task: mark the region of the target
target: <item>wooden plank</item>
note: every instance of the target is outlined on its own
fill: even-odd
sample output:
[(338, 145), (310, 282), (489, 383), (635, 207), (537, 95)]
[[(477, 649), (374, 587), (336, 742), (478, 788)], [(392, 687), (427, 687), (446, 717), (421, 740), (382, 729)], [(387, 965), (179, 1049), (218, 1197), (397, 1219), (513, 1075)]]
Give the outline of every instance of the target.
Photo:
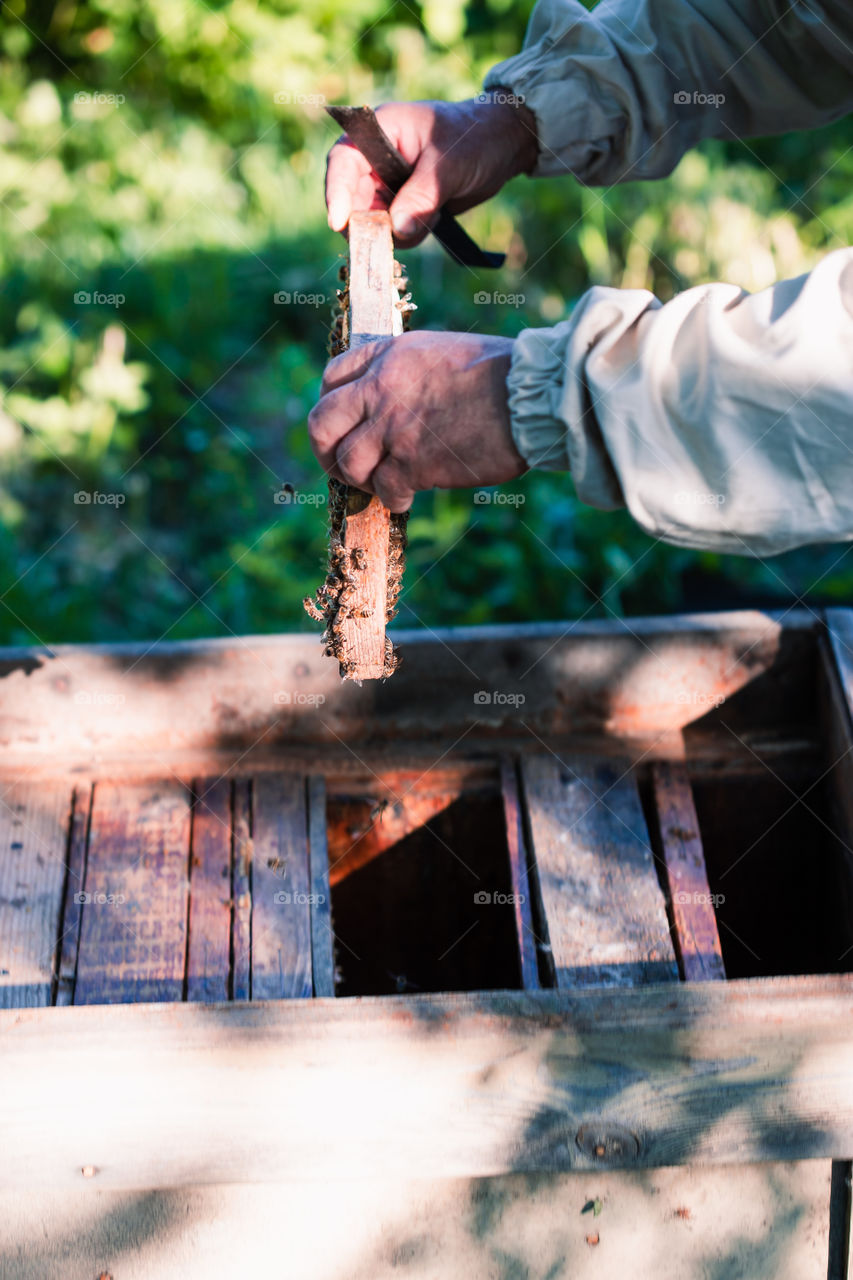
[(251, 783), (241, 779), (234, 783), (233, 796), (232, 910), (232, 949), (231, 996), (234, 1001), (248, 1001), (251, 997), (251, 874), (252, 858), (251, 811)]
[(231, 864), (232, 842), (231, 813), (231, 781), (227, 778), (197, 780), (193, 788), (192, 843), (190, 865), (189, 933), (187, 955), (186, 998), (191, 1001), (220, 1001), (228, 999), (231, 958)]
[[(66, 783), (70, 789), (81, 783), (158, 781), (168, 769), (169, 775), (189, 788), (197, 777), (229, 775), (236, 780), (274, 772), (323, 773), (338, 792), (339, 780), (364, 774), (365, 767), (381, 775), (401, 758), (420, 763), (420, 772), (428, 772), (439, 748), (446, 762), (461, 767), (473, 759), (480, 765), (504, 754), (522, 755), (531, 748), (531, 737), (521, 726), (506, 726), (498, 732), (462, 729), (458, 735), (431, 734), (419, 739), (415, 722), (407, 721), (399, 737), (372, 742), (353, 740), (353, 747), (332, 737), (326, 744), (300, 742), (298, 726), (287, 742), (268, 746), (193, 748), (139, 755), (114, 746), (105, 758), (90, 756), (83, 762), (67, 757), (38, 756), (13, 766), (0, 755), (0, 788), (25, 776), (31, 782)], [(763, 728), (746, 731), (744, 724), (716, 725), (692, 739), (688, 756), (693, 783), (708, 774), (716, 779), (758, 777), (784, 765), (804, 775), (825, 759), (825, 742), (819, 738), (816, 719), (806, 724)], [(681, 731), (634, 734), (626, 737), (602, 727), (592, 733), (561, 731), (547, 736), (550, 747), (561, 754), (566, 752), (641, 767), (653, 759), (684, 761), (686, 752)]]
[(832, 1161), (829, 1212), (829, 1230), (827, 1280), (847, 1280), (850, 1273), (851, 1229), (851, 1204), (853, 1200), (851, 1193), (851, 1179), (853, 1175), (853, 1164), (850, 1160)]
[(351, 564), (354, 585), (347, 597), (347, 609), (353, 610), (340, 621), (340, 642), (346, 677), (355, 681), (381, 679), (387, 674), (385, 640), (390, 513), (375, 496), (367, 495), (358, 490), (349, 489), (343, 543), (348, 552), (362, 552), (361, 570)]
[(171, 780), (155, 784), (97, 787), (92, 810), (86, 882), (75, 993), (75, 1005), (140, 1001), (181, 1001), (185, 970), (190, 817), (190, 794), (185, 788)]
[(293, 773), (257, 778), (253, 784), (253, 855), (251, 879), (252, 894), (251, 949), (251, 997), (253, 1001), (310, 997), (312, 993), (310, 895), (305, 779)]
[[(333, 628), (333, 647), (341, 662), (341, 673), (353, 681), (380, 679), (390, 674), (386, 657), (386, 621), (389, 567), (390, 511), (374, 496), (352, 487), (347, 490), (346, 514), (341, 535), (352, 585), (346, 590), (346, 609)], [(349, 266), (347, 293), (349, 301), (348, 337), (350, 349), (402, 333), (402, 315), (394, 282), (394, 255), (390, 216), (385, 210), (352, 213), (348, 224)]]
[(853, 609), (829, 608), (825, 612), (827, 634), (848, 707), (853, 715)]
[(92, 1166), (97, 1187), (108, 1188), (373, 1177), (482, 1177), (514, 1172), (717, 1164), (839, 1157), (853, 1148), (853, 976), (832, 976), (573, 991), (512, 992), (206, 1005), (51, 1008), (0, 1012), (0, 1130), (3, 1134), (2, 1187), (79, 1184), (83, 1167)]
[(840, 959), (853, 969), (853, 651), (853, 624), (848, 610), (827, 610), (827, 635), (819, 650), (818, 683), (818, 701), (821, 733), (829, 766), (825, 783), (831, 801), (824, 818), (830, 832), (835, 835), (835, 881), (829, 886), (830, 902), (835, 910), (827, 913), (826, 927), (835, 935)]
[[(524, 722), (537, 736), (570, 735), (575, 741), (636, 743), (665, 755), (665, 733), (679, 733), (722, 697), (721, 715), (752, 745), (785, 734), (785, 747), (813, 721), (809, 684), (803, 677), (815, 658), (814, 616), (786, 616), (784, 627), (767, 614), (746, 612), (702, 617), (449, 629), (425, 637), (422, 631), (396, 633), (406, 648), (406, 662), (393, 680), (357, 687), (341, 684), (333, 664), (323, 659), (314, 636), (262, 637), (143, 646), (129, 645), (0, 651), (0, 715), (3, 727), (2, 771), (29, 769), (39, 762), (96, 773), (104, 764), (127, 771), (158, 760), (180, 768), (191, 752), (208, 752), (208, 763), (190, 762), (193, 770), (226, 768), (242, 755), (244, 772), (273, 749), (298, 755), (309, 743), (347, 753), (340, 745), (370, 742), (372, 750), (413, 740), (450, 745), (463, 735), (480, 743), (511, 741), (519, 736), (518, 719), (499, 704), (484, 705), (473, 697), (482, 687), (524, 692)], [(98, 705), (74, 702), (75, 693), (95, 688), (122, 697), (122, 716), (105, 716)], [(714, 750), (726, 742), (729, 755), (739, 745), (730, 732), (719, 727)], [(749, 699), (772, 668), (755, 703)]]
[[(836, 905), (836, 929), (841, 963), (848, 969), (853, 968), (853, 616), (849, 609), (826, 610), (827, 642), (821, 647), (818, 680), (818, 697), (830, 768), (827, 781), (832, 806), (825, 816), (830, 829), (835, 831), (836, 879), (830, 890)], [(851, 1251), (853, 1200), (851, 1181), (853, 1165), (849, 1159), (833, 1161), (830, 1212), (828, 1280), (846, 1280), (853, 1270)]]
[(559, 760), (552, 755), (533, 755), (521, 761), (525, 800), (557, 983), (561, 987), (635, 984), (676, 980), (678, 975), (661, 888), (658, 882), (635, 777), (612, 766), (571, 757)]
[[(721, 1168), (680, 1167), (650, 1170), (498, 1177), (467, 1186), (442, 1178), (359, 1178), (335, 1182), (334, 1227), (329, 1226), (329, 1186), (317, 1181), (296, 1185), (186, 1187), (138, 1194), (102, 1193), (86, 1182), (76, 1192), (57, 1187), (24, 1197), (9, 1193), (0, 1202), (0, 1256), (9, 1257), (3, 1280), (98, 1280), (102, 1258), (113, 1262), (109, 1274), (120, 1280), (156, 1275), (157, 1280), (262, 1280), (283, 1275), (293, 1280), (577, 1280), (827, 1280), (827, 1204), (830, 1182), (828, 1161), (814, 1160)], [(126, 1261), (129, 1228), (143, 1258)], [(579, 1210), (593, 1196), (602, 1203), (601, 1217)], [(585, 1236), (600, 1233), (599, 1247), (587, 1246)], [(286, 1265), (281, 1260), (282, 1241), (286, 1241)], [(174, 1231), (164, 1238), (167, 1219)]]
[(317, 997), (333, 997), (335, 993), (334, 967), (334, 942), (332, 930), (328, 851), (326, 829), (326, 798), (325, 781), (322, 776), (313, 775), (307, 779), (308, 828), (309, 838), (311, 948), (313, 993)]
[(17, 1008), (50, 1004), (65, 878), (66, 845), (71, 807), (71, 789), (64, 786), (36, 786), (22, 783), (3, 787), (0, 796), (0, 1007)]
[(514, 915), (519, 957), (521, 984), (526, 991), (540, 988), (536, 934), (532, 910), (532, 896), (528, 873), (528, 853), (522, 817), (522, 809), (514, 760), (504, 758), (501, 762), (501, 789), (505, 816), (511, 887), (514, 900)]
[(675, 943), (684, 981), (725, 980), (725, 972), (713, 898), (709, 886), (698, 821), (686, 767), (682, 764), (663, 762), (653, 765), (653, 790), (659, 821), (662, 851), (675, 932)]
[(68, 847), (66, 881), (58, 951), (58, 970), (54, 1003), (63, 1006), (73, 1004), (83, 904), (82, 897), (85, 890), (88, 832), (93, 796), (93, 787), (78, 787), (74, 789)]

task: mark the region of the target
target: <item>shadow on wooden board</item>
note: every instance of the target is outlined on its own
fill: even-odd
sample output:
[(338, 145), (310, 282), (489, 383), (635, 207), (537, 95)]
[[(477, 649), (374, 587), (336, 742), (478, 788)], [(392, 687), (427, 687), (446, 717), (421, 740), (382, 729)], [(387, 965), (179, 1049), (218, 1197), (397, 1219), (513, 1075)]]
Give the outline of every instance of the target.
[[(842, 756), (828, 747), (816, 709), (816, 645), (808, 628), (780, 633), (753, 620), (733, 622), (711, 645), (702, 627), (669, 638), (660, 624), (581, 632), (568, 643), (553, 628), (452, 637), (439, 647), (413, 642), (413, 676), (379, 690), (318, 698), (325, 675), (302, 643), (257, 641), (275, 667), (274, 679), (236, 647), (188, 647), (172, 658), (68, 654), (63, 670), (7, 660), (10, 751), (26, 781), (10, 781), (0, 813), (0, 938), (10, 961), (2, 998), (6, 1005), (8, 1134), (22, 1154), (12, 1176), (39, 1181), (26, 1130), (37, 1115), (52, 1126), (51, 1152), (62, 1178), (82, 1175), (88, 1143), (96, 1196), (125, 1198), (104, 1213), (103, 1240), (113, 1241), (160, 1216), (163, 1234), (189, 1183), (285, 1180), (302, 1189), (314, 1180), (427, 1179), (437, 1200), (452, 1186), (455, 1206), (441, 1209), (466, 1275), (579, 1275), (608, 1253), (606, 1183), (651, 1217), (667, 1166), (739, 1163), (718, 1185), (749, 1186), (763, 1216), (697, 1244), (697, 1276), (783, 1275), (811, 1212), (811, 1193), (786, 1181), (805, 1160), (829, 1201), (829, 1159), (853, 1147), (853, 1102), (845, 1091), (853, 995), (844, 977), (681, 986), (640, 794), (654, 751), (686, 750), (711, 887), (732, 902), (718, 912), (728, 976), (828, 972), (851, 936), (835, 905), (820, 922), (832, 860), (846, 865), (843, 827), (822, 847), (830, 807), (818, 799)], [(566, 830), (588, 832), (607, 894), (651, 893), (663, 930), (646, 965), (612, 954), (605, 986), (573, 964), (596, 903), (566, 913), (562, 935), (537, 936), (539, 979), (563, 990), (522, 990), (512, 868), (497, 766), (506, 751), (537, 758), (519, 768), (528, 805), (539, 795), (542, 813), (576, 812)], [(445, 1244), (440, 1229), (385, 1217), (385, 1237), (327, 1274), (431, 1274)], [(524, 1203), (547, 1205), (560, 1230), (525, 1241), (525, 1222), (506, 1227)], [(129, 1174), (125, 1155), (146, 1116), (145, 1169)], [(120, 1079), (135, 1113), (95, 1086), (88, 1051), (105, 1083)], [(553, 923), (566, 879), (538, 882)], [(553, 841), (554, 823), (530, 821), (527, 837), (539, 851)], [(8, 1263), (29, 1252), (37, 1276), (39, 1246), (31, 1236), (7, 1247)], [(81, 684), (91, 693), (80, 722), (61, 716)], [(133, 1177), (170, 1181), (175, 1191), (133, 1195)], [(796, 887), (796, 850), (809, 847), (812, 881)], [(90, 1118), (63, 1117), (59, 1095), (67, 1087)], [(667, 1248), (647, 1240), (649, 1265), (666, 1275)], [(610, 821), (608, 842), (598, 850), (591, 810)], [(533, 672), (523, 701), (494, 698)], [(27, 1051), (44, 1071), (61, 1059), (56, 1082), (26, 1070)], [(673, 1231), (693, 1221), (690, 1205), (673, 1205)], [(775, 873), (771, 896), (756, 900), (756, 886)], [(844, 1200), (842, 1165), (836, 1167), (833, 1196)], [(445, 679), (446, 703), (434, 696), (437, 671)], [(477, 893), (491, 894), (493, 911), (480, 913)], [(635, 859), (625, 880), (627, 831)], [(160, 1155), (154, 1141), (156, 1124), (166, 1125)], [(690, 703), (682, 686), (699, 669)], [(584, 756), (612, 756), (587, 771)]]

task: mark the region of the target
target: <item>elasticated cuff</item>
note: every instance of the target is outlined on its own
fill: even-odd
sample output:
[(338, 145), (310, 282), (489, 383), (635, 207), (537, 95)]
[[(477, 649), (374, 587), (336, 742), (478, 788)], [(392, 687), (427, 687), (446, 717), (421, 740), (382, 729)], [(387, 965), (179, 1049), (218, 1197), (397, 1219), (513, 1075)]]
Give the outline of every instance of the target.
[(530, 467), (547, 470), (570, 470), (567, 425), (558, 410), (563, 390), (567, 325), (563, 324), (553, 328), (523, 331), (515, 341), (510, 370), (507, 378), (508, 400), (513, 438), (516, 448)]
[(536, 117), (539, 151), (537, 163), (529, 176), (540, 177), (571, 173), (584, 182), (594, 183), (600, 173), (613, 170), (623, 149), (627, 122), (625, 110), (614, 94), (602, 67), (614, 55), (606, 37), (595, 25), (590, 14), (579, 4), (576, 20), (567, 19), (560, 40), (559, 54), (555, 57), (554, 38), (549, 35), (489, 70), (483, 83), (486, 90), (502, 87), (510, 89)]

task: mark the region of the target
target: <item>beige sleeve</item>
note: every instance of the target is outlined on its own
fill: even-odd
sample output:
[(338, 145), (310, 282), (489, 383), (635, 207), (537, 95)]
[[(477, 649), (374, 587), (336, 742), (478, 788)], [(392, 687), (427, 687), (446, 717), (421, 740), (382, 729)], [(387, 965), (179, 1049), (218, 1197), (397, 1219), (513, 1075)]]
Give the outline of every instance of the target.
[(522, 52), (489, 71), (485, 87), (509, 87), (536, 116), (540, 147), (535, 177), (570, 172), (590, 186), (667, 175), (687, 150), (706, 137), (732, 138), (765, 135), (825, 124), (853, 110), (853, 5), (846, 0), (809, 0), (808, 4), (786, 0), (604, 0), (589, 13), (578, 0), (540, 0), (533, 12)]
[(571, 470), (580, 500), (603, 509), (625, 505), (648, 534), (682, 546), (764, 557), (813, 542), (853, 540), (853, 248), (829, 254), (810, 274), (751, 295), (732, 285), (716, 284), (689, 289), (664, 305), (647, 292), (595, 287), (583, 296), (570, 319), (551, 329), (525, 330), (516, 341), (508, 383), (512, 430), (518, 449), (531, 467)]

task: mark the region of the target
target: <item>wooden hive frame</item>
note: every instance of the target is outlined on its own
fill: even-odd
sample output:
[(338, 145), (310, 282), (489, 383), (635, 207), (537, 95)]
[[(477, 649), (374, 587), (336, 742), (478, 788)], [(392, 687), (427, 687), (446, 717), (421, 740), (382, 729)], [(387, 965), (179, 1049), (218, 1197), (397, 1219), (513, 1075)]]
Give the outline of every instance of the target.
[[(393, 619), (401, 586), (408, 514), (392, 514), (375, 496), (329, 478), (330, 541), (328, 576), (314, 598), (305, 598), (304, 605), (311, 616), (326, 623), (323, 638), (327, 655), (337, 658), (342, 678), (358, 682), (392, 676), (400, 661), (390, 638), (386, 636), (386, 624)], [(405, 290), (406, 282), (399, 264), (395, 262), (390, 217), (386, 211), (355, 212), (348, 223), (349, 259), (338, 336), (333, 341), (333, 354), (367, 345), (381, 338), (398, 336), (403, 333), (405, 312), (411, 309)]]
[[(0, 982), (0, 1117), (6, 1153), (0, 1186), (73, 1186), (87, 1168), (102, 1188), (179, 1187), (198, 1183), (377, 1176), (485, 1177), (804, 1159), (833, 1161), (829, 1275), (846, 1275), (853, 1143), (853, 974), (725, 979), (695, 797), (721, 780), (805, 760), (824, 788), (838, 843), (832, 913), (853, 948), (853, 663), (853, 614), (830, 609), (825, 616), (760, 614), (467, 630), (406, 637), (409, 663), (393, 683), (343, 690), (303, 636), (170, 645), (6, 651), (0, 658), (6, 860), (0, 868), (29, 867), (25, 889), (0, 893), (0, 942), (13, 961)], [(330, 884), (339, 875), (334, 815), (353, 793), (389, 803), (388, 818), (373, 822), (361, 865), (477, 788), (494, 788), (503, 808), (518, 988), (335, 999)], [(123, 953), (121, 929), (89, 900), (126, 890), (133, 874), (134, 932), (157, 948)], [(526, 688), (522, 715), (478, 693)], [(232, 1099), (212, 1134), (206, 1118), (219, 1097)], [(63, 850), (59, 862), (32, 856), (46, 841)]]

